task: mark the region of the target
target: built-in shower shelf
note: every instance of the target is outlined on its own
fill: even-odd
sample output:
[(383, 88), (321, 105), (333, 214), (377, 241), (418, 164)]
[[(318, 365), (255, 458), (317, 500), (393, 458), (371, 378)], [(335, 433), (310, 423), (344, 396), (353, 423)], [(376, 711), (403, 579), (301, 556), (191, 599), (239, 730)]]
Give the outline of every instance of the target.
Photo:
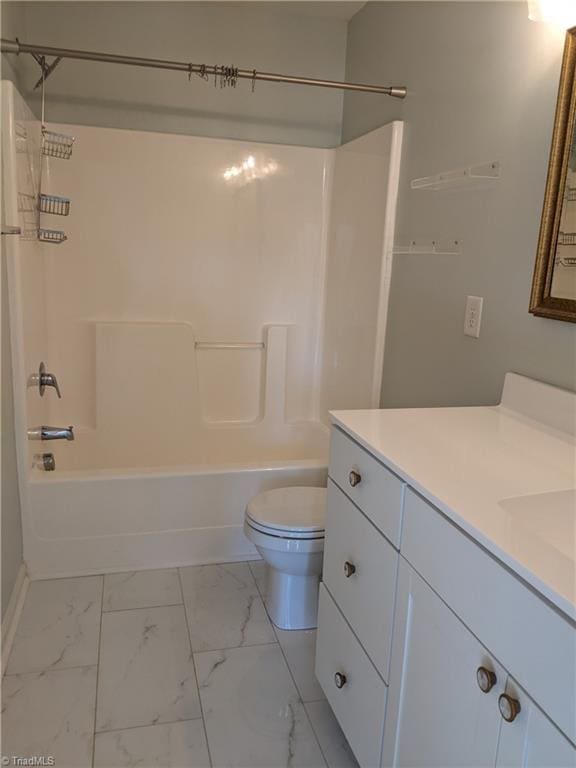
[(71, 156), (75, 139), (74, 137), (67, 134), (55, 132), (43, 129), (42, 140), (42, 150), (44, 155), (61, 159), (69, 159)]
[(38, 204), (39, 210), (43, 213), (65, 216), (69, 215), (70, 209), (70, 199), (65, 197), (53, 195), (40, 194)]
[(482, 185), (499, 180), (501, 173), (501, 167), (499, 161), (491, 161), (491, 162), (467, 166), (458, 169), (442, 172), (431, 176), (416, 178), (411, 181), (410, 185), (413, 190), (424, 190), (437, 191), (445, 189), (452, 189), (466, 187), (472, 187)]
[(449, 256), (457, 256), (462, 254), (462, 242), (459, 240), (413, 240), (407, 245), (395, 245), (392, 250), (393, 255), (426, 255)]
[(265, 346), (264, 342), (216, 342), (196, 341), (194, 345), (196, 349), (205, 350), (211, 349), (212, 350), (217, 350), (234, 349), (238, 350), (255, 349), (264, 350)]
[(67, 237), (64, 231), (44, 228), (38, 228), (38, 240), (42, 242), (55, 244), (59, 244), (67, 240)]

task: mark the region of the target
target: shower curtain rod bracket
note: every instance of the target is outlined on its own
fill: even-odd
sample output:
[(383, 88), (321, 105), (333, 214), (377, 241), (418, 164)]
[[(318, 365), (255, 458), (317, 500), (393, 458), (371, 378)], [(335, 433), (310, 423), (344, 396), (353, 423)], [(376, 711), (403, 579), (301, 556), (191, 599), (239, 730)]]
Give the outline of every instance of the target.
[(43, 81), (44, 83), (54, 71), (63, 58), (59, 57), (56, 57), (51, 64), (47, 65), (45, 56), (32, 53), (32, 55), (42, 70), (42, 75), (34, 85), (33, 90), (39, 89)]
[[(221, 74), (222, 67), (167, 60), (112, 54), (90, 51), (67, 49), (48, 46), (27, 44), (16, 40), (0, 39), (0, 52), (13, 54), (30, 53), (38, 61), (38, 56), (53, 56), (54, 60), (43, 75), (44, 80), (51, 73), (63, 58), (125, 65), (201, 74)], [(404, 99), (408, 93), (405, 86), (386, 86), (361, 83), (354, 83), (258, 71), (254, 69), (234, 69), (235, 78), (250, 80), (253, 86), (256, 80), (312, 86), (378, 94)]]

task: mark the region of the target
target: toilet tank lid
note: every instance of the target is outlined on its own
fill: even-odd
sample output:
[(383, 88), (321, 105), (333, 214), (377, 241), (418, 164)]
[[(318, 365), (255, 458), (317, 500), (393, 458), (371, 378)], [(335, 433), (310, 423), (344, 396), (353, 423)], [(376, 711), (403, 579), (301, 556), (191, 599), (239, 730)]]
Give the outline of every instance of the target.
[(326, 488), (304, 487), (287, 487), (264, 492), (256, 496), (248, 503), (246, 511), (248, 517), (257, 523), (269, 528), (287, 531), (312, 531), (325, 530)]

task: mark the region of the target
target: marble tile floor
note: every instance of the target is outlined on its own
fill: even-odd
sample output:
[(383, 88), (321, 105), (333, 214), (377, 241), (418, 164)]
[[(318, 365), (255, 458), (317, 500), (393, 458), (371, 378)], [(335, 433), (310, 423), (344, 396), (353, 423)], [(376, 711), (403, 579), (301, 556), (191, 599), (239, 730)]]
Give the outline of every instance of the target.
[(56, 768), (119, 768), (155, 766), (169, 768), (355, 768), (357, 764), (313, 673), (315, 631), (288, 632), (275, 629), (266, 614), (266, 566), (262, 561), (37, 581), (30, 585), (2, 685), (2, 753), (3, 757), (53, 757)]

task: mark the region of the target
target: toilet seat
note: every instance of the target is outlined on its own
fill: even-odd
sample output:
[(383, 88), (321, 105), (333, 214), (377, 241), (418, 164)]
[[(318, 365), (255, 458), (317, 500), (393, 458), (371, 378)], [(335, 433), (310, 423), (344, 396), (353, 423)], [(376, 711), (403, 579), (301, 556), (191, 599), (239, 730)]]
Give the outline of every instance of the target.
[(291, 530), (281, 530), (269, 527), (259, 524), (254, 521), (247, 515), (245, 521), (246, 525), (253, 530), (266, 535), (281, 539), (304, 540), (314, 540), (319, 539), (323, 540), (325, 536), (324, 530), (321, 530), (309, 532), (303, 532)]
[(267, 535), (285, 539), (323, 539), (325, 534), (326, 488), (306, 487), (287, 487), (264, 492), (253, 498), (246, 507), (246, 522), (252, 529)]

